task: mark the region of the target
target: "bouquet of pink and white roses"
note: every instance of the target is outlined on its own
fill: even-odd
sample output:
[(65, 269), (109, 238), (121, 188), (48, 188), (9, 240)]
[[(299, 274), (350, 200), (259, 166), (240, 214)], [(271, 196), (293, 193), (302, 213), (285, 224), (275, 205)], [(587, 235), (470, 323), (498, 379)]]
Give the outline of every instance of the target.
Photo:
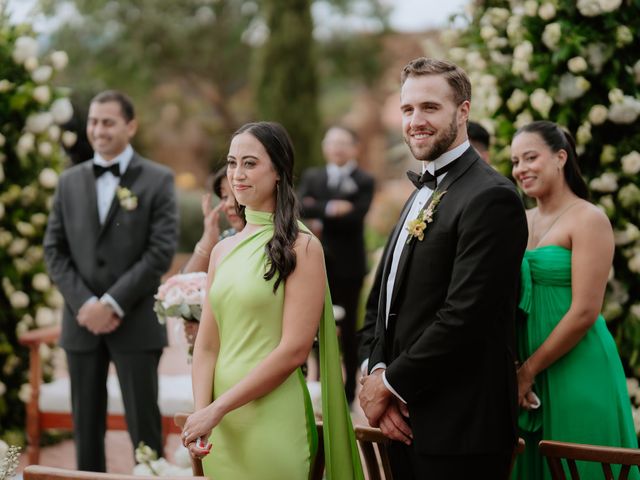
[(156, 300), (154, 308), (160, 323), (164, 324), (169, 317), (181, 318), (188, 321), (199, 321), (202, 313), (202, 306), (205, 296), (206, 278), (207, 276), (205, 272), (194, 272), (196, 273), (178, 274), (170, 277), (160, 286), (155, 296)]

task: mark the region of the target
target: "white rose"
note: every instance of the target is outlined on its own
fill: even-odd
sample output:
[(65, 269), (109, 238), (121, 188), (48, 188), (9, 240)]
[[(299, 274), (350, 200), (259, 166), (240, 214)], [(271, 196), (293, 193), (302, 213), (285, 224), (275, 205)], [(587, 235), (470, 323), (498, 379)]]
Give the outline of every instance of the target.
[(639, 60), (634, 64), (633, 69), (633, 70), (635, 78), (635, 82), (636, 84), (640, 84), (640, 60)]
[(526, 61), (530, 60), (534, 50), (532, 43), (528, 41), (524, 41), (515, 47), (513, 55), (515, 59), (522, 60), (526, 60)]
[(67, 65), (69, 60), (67, 53), (64, 51), (54, 51), (51, 55), (51, 62), (55, 70), (59, 71), (64, 69)]
[(25, 322), (20, 321), (16, 326), (15, 333), (17, 337), (19, 337), (28, 331), (29, 331), (29, 326), (24, 323)]
[(43, 273), (36, 273), (32, 279), (32, 285), (35, 290), (42, 292), (48, 291), (51, 286), (51, 282), (47, 274)]
[(619, 124), (632, 124), (640, 115), (640, 101), (630, 96), (624, 96), (621, 103), (612, 104), (609, 110), (608, 117), (612, 122)]
[(630, 153), (626, 155), (621, 158), (622, 168), (623, 172), (628, 175), (634, 175), (640, 172), (640, 153), (634, 150)]
[(613, 88), (615, 89), (610, 90), (608, 94), (608, 98), (611, 103), (614, 104), (619, 104), (623, 102), (624, 98), (624, 94), (622, 90), (618, 88)]
[[(492, 50), (489, 53), (490, 55), (494, 53), (501, 53), (494, 51), (507, 47), (509, 43), (508, 39), (504, 37), (494, 37), (487, 42), (488, 47)], [(504, 64), (504, 62), (499, 62), (500, 64)]]
[(49, 168), (45, 168), (39, 173), (38, 180), (41, 186), (48, 189), (52, 189), (56, 187), (58, 180), (58, 174), (53, 169)]
[(517, 88), (511, 93), (511, 95), (507, 101), (507, 107), (509, 111), (514, 113), (521, 109), (524, 104), (529, 98), (523, 91)]
[(16, 229), (22, 236), (27, 237), (33, 237), (36, 233), (35, 227), (29, 223), (20, 221), (19, 220), (16, 224)]
[(556, 101), (561, 104), (563, 104), (570, 100), (576, 99), (582, 96), (590, 87), (590, 83), (583, 76), (575, 76), (570, 73), (566, 73), (561, 76), (556, 95)]
[(62, 308), (64, 304), (64, 299), (59, 291), (54, 287), (45, 295), (45, 301), (51, 308), (58, 309)]
[(25, 292), (19, 291), (15, 291), (9, 296), (9, 300), (13, 308), (19, 309), (20, 308), (26, 308), (29, 304), (30, 301), (28, 296)]
[(453, 61), (457, 62), (461, 62), (465, 59), (466, 55), (466, 49), (458, 47), (454, 47), (449, 50), (449, 55)]
[(493, 26), (487, 25), (488, 26), (483, 26), (480, 31), (480, 36), (486, 41), (488, 41), (498, 36), (498, 32)]
[(603, 164), (609, 164), (616, 160), (617, 153), (616, 148), (612, 145), (604, 145), (600, 157), (600, 162)]
[(598, 177), (592, 179), (589, 185), (591, 189), (596, 191), (603, 192), (613, 192), (618, 189), (617, 176), (615, 173), (607, 172)]
[(53, 310), (47, 307), (38, 307), (35, 318), (36, 325), (41, 328), (54, 325), (56, 322), (56, 318), (55, 314)]
[(628, 27), (624, 25), (619, 25), (616, 30), (616, 44), (618, 47), (622, 47), (633, 42), (633, 33)]
[(526, 0), (524, 4), (524, 11), (525, 15), (533, 17), (534, 16), (536, 16), (538, 9), (538, 2), (535, 0)]
[(507, 24), (507, 28), (506, 30), (508, 38), (515, 42), (520, 40), (524, 32), (521, 21), (521, 17), (517, 15), (513, 15), (508, 19)]
[(522, 75), (526, 74), (529, 70), (529, 65), (528, 61), (524, 60), (522, 60), (514, 59), (512, 65), (511, 70), (514, 75)]
[(50, 157), (52, 155), (53, 151), (53, 147), (51, 143), (49, 142), (43, 141), (45, 142), (40, 143), (38, 147), (38, 151), (40, 155), (46, 158)]
[[(3, 229), (0, 229), (0, 247), (3, 248), (7, 247), (11, 242), (13, 239), (13, 235), (9, 232)], [(2, 206), (2, 211), (4, 216), (4, 206)]]
[(562, 29), (560, 24), (556, 22), (547, 25), (544, 30), (542, 36), (542, 40), (545, 45), (551, 50), (555, 50), (558, 45), (560, 39), (562, 35)]
[(41, 343), (39, 347), (39, 354), (40, 358), (44, 361), (48, 361), (51, 357), (52, 353), (52, 349), (45, 343)]
[(538, 13), (539, 17), (546, 21), (550, 20), (556, 16), (556, 10), (555, 6), (551, 3), (546, 3), (542, 4), (538, 10)]
[(21, 255), (25, 251), (28, 246), (28, 241), (23, 238), (14, 238), (11, 242), (7, 250), (11, 256), (16, 256)]
[[(491, 62), (496, 65), (503, 66), (508, 66), (511, 62), (511, 55), (505, 54), (495, 50), (491, 50), (489, 54)], [(493, 40), (498, 40), (497, 38)]]
[[(8, 448), (7, 444), (4, 441), (0, 440), (0, 461), (6, 455), (6, 451)], [(0, 380), (0, 396), (3, 396), (6, 392), (6, 385), (2, 382)]]
[(31, 74), (33, 81), (37, 83), (44, 83), (48, 81), (51, 77), (53, 72), (53, 68), (48, 65), (44, 65), (35, 69)]
[(25, 253), (25, 258), (27, 258), (30, 262), (34, 263), (38, 263), (40, 261), (44, 258), (43, 248), (37, 244), (33, 246), (29, 247)]
[(486, 61), (482, 57), (480, 53), (476, 51), (471, 51), (473, 52), (468, 52), (465, 59), (465, 63), (470, 67), (475, 70), (480, 71), (486, 69)]
[(47, 216), (43, 213), (36, 213), (32, 215), (31, 214), (30, 220), (33, 225), (37, 227), (41, 227), (46, 225), (47, 221)]
[(23, 258), (14, 258), (13, 260), (13, 264), (17, 272), (21, 274), (24, 274), (31, 271), (33, 267), (33, 266), (30, 262)]
[(45, 85), (40, 85), (34, 89), (33, 93), (33, 97), (38, 103), (42, 104), (46, 104), (50, 101), (51, 97), (51, 93), (49, 87)]
[(548, 118), (550, 110), (553, 105), (553, 99), (549, 96), (545, 90), (541, 88), (536, 88), (532, 93), (529, 98), (532, 107), (540, 113), (543, 118)]
[(71, 103), (68, 98), (59, 98), (52, 103), (50, 111), (56, 124), (63, 124), (69, 121), (73, 116), (73, 108)]
[(586, 60), (583, 57), (577, 56), (570, 59), (567, 64), (569, 70), (573, 73), (580, 73), (586, 71), (588, 67)]
[(0, 79), (0, 93), (4, 93), (12, 89), (14, 85), (13, 83), (6, 79), (2, 79), (1, 81)]
[(632, 305), (630, 309), (631, 313), (635, 316), (640, 320), (640, 303), (636, 303)]
[(48, 132), (47, 131), (50, 140), (54, 142), (56, 142), (61, 139), (60, 138), (61, 134), (61, 130), (59, 126), (55, 125), (53, 125), (49, 127)]
[(580, 125), (577, 131), (576, 136), (576, 141), (578, 145), (586, 145), (590, 141), (592, 137), (591, 132), (591, 124), (587, 121)]
[(46, 131), (53, 122), (54, 118), (51, 113), (47, 112), (41, 112), (37, 113), (31, 114), (27, 117), (26, 124), (26, 128), (29, 132), (37, 134)]
[(627, 209), (631, 209), (640, 203), (640, 190), (635, 184), (631, 183), (621, 188), (618, 193), (618, 200), (623, 207)]
[(36, 57), (38, 54), (38, 45), (37, 41), (33, 38), (28, 36), (21, 36), (16, 39), (12, 55), (13, 59), (16, 63), (21, 64), (25, 62), (28, 58), (32, 57)]
[(600, 125), (605, 122), (607, 118), (608, 112), (607, 108), (604, 105), (598, 104), (592, 106), (589, 112), (588, 117), (589, 121), (594, 125)]
[(628, 264), (629, 270), (630, 270), (635, 273), (640, 273), (640, 253), (636, 253), (629, 261)]
[(20, 198), (22, 206), (26, 206), (30, 205), (37, 199), (38, 193), (38, 189), (33, 185), (28, 185), (23, 187), (20, 193)]
[(588, 45), (587, 50), (587, 56), (588, 62), (593, 68), (595, 73), (600, 73), (605, 62), (609, 59), (610, 55), (607, 49), (607, 45), (600, 43), (593, 43)]
[(622, 0), (598, 0), (598, 3), (603, 12), (611, 12), (619, 8), (622, 2)]
[(72, 147), (76, 143), (77, 139), (77, 134), (74, 132), (69, 131), (65, 131), (62, 135), (62, 142), (65, 147), (68, 148)]
[(25, 60), (24, 65), (25, 69), (30, 72), (35, 70), (39, 65), (38, 59), (35, 57), (30, 57)]
[(515, 123), (514, 121), (514, 126), (518, 129), (532, 122), (533, 121), (533, 117), (529, 110), (525, 110), (519, 114), (516, 118)]
[(29, 403), (29, 402), (31, 398), (32, 389), (30, 384), (29, 383), (25, 383), (23, 384), (22, 384), (19, 390), (18, 397), (24, 404)]

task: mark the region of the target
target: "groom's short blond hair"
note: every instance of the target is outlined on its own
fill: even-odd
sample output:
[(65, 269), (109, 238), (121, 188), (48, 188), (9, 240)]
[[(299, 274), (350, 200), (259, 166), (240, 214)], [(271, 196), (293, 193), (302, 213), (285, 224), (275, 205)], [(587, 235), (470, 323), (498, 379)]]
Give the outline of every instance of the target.
[(453, 101), (458, 105), (465, 101), (471, 101), (471, 84), (468, 76), (464, 70), (452, 62), (424, 57), (419, 57), (409, 62), (403, 69), (401, 73), (401, 85), (405, 84), (406, 78), (427, 75), (442, 75), (446, 80), (453, 90), (454, 96)]

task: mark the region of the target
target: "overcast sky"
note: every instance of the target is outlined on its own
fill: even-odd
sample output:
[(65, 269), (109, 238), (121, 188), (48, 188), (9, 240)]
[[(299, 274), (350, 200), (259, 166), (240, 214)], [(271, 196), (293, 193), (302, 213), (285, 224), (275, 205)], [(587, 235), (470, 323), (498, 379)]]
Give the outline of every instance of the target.
[[(469, 0), (381, 0), (386, 4), (391, 6), (392, 10), (390, 18), (391, 26), (397, 30), (410, 32), (415, 31), (422, 31), (429, 28), (440, 27), (446, 25), (447, 19), (452, 13), (459, 12)], [(36, 0), (8, 0), (8, 10), (12, 15), (12, 20), (19, 21), (23, 20)]]

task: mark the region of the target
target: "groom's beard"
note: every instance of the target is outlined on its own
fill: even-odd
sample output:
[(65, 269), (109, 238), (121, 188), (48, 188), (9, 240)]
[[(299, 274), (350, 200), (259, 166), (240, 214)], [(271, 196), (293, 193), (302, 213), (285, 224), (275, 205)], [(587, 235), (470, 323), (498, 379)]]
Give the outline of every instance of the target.
[(414, 147), (410, 142), (410, 138), (406, 135), (404, 137), (405, 142), (409, 147), (413, 155), (416, 160), (425, 161), (432, 161), (436, 159), (448, 150), (458, 135), (457, 118), (457, 111), (453, 116), (449, 125), (446, 129), (440, 132), (435, 136), (433, 144), (431, 147), (426, 149)]

